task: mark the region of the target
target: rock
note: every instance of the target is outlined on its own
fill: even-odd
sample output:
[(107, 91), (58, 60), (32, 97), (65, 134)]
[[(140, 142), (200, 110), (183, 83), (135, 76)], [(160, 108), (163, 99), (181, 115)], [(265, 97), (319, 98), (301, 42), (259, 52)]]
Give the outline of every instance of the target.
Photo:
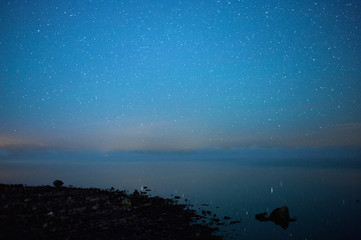
[(56, 188), (60, 188), (64, 183), (60, 180), (55, 180), (53, 183), (53, 184)]
[(86, 207), (79, 207), (81, 208), (77, 208), (75, 212), (84, 212), (86, 209)]
[[(7, 197), (1, 199), (0, 230), (2, 239), (110, 239), (138, 240), (159, 239), (185, 239), (194, 240), (197, 234), (197, 239), (218, 240), (223, 238), (213, 234), (217, 228), (210, 227), (205, 223), (201, 223), (202, 219), (198, 219), (196, 211), (184, 207), (187, 205), (177, 205), (169, 199), (158, 197), (148, 197), (137, 194), (133, 195), (125, 192), (104, 190), (91, 188), (87, 189), (66, 187), (59, 190), (49, 186), (31, 187), (25, 186), (21, 188), (11, 185), (0, 184), (0, 197), (3, 195)], [(32, 199), (25, 203), (24, 199)]]
[(134, 190), (133, 194), (134, 196), (138, 196), (139, 195), (139, 191), (138, 190)]
[(143, 207), (149, 207), (153, 205), (150, 203), (146, 203), (141, 206)]
[(120, 203), (122, 206), (126, 207), (130, 207), (131, 205), (131, 199), (126, 197), (122, 199)]
[(231, 221), (230, 224), (231, 225), (243, 222), (241, 220), (237, 220), (235, 221)]
[(266, 212), (262, 212), (264, 213), (259, 213), (255, 215), (255, 218), (259, 221), (270, 221), (269, 217)]
[(293, 222), (298, 220), (295, 218), (290, 218), (289, 215), (289, 210), (287, 206), (282, 206), (284, 207), (274, 209), (269, 216), (268, 216), (266, 212), (260, 213), (255, 215), (255, 218), (259, 221), (272, 221), (276, 224), (280, 226), (285, 229), (287, 229), (289, 225), (289, 222)]

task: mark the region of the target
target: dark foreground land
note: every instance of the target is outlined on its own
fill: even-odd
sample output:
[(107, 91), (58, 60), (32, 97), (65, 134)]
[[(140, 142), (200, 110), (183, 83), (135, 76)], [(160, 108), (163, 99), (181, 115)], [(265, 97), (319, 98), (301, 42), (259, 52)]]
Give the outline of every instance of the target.
[(20, 185), (10, 185), (0, 184), (0, 229), (1, 239), (125, 239), (138, 240), (165, 239), (169, 240), (174, 239), (196, 239), (200, 240), (207, 239), (222, 239), (222, 237), (213, 235), (216, 229), (205, 224), (201, 224), (196, 220), (201, 218), (194, 210), (190, 210), (186, 205), (176, 204), (174, 200), (148, 196), (144, 193), (140, 193), (136, 191), (132, 194), (128, 194), (124, 191), (104, 190), (92, 188), (86, 189), (82, 188), (41, 186), (35, 187)]

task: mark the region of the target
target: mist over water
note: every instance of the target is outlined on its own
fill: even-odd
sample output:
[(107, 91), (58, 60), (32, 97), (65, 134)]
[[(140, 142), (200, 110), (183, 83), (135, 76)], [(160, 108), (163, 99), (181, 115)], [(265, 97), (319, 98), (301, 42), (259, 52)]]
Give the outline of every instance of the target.
[[(201, 208), (211, 211), (221, 218), (228, 215), (233, 220), (243, 219), (241, 223), (221, 228), (220, 234), (226, 235), (226, 239), (357, 239), (361, 234), (361, 205), (359, 201), (361, 197), (361, 168), (357, 165), (357, 161), (350, 159), (331, 159), (327, 160), (315, 158), (303, 161), (299, 160), (282, 158), (248, 158), (237, 159), (223, 155), (181, 154), (129, 153), (121, 158), (119, 154), (98, 155), (99, 160), (93, 159), (89, 161), (82, 161), (82, 155), (77, 155), (79, 161), (58, 160), (59, 155), (53, 153), (54, 159), (46, 161), (39, 157), (38, 161), (13, 160), (8, 159), (0, 161), (0, 183), (20, 183), (30, 185), (50, 185), (54, 179), (61, 179), (67, 185), (72, 185), (82, 187), (92, 187), (124, 189), (131, 191), (147, 186), (151, 188), (151, 195), (159, 195), (163, 197), (180, 196), (181, 202), (188, 198), (195, 209)], [(270, 213), (274, 209), (285, 205), (289, 207), (291, 217), (298, 217), (298, 222), (292, 222), (286, 230), (271, 222), (259, 222), (255, 220), (255, 214), (262, 212)]]

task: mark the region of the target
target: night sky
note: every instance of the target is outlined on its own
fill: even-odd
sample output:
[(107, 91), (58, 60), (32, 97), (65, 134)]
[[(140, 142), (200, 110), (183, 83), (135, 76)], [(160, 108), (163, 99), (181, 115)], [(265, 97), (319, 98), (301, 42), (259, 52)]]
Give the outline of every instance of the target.
[(64, 150), (98, 151), (139, 150), (178, 150), (261, 147), (326, 147), (361, 146), (361, 2), (357, 0), (305, 0), (301, 1), (287, 0), (239, 0), (199, 1), (193, 0), (95, 1), (15, 1), (0, 1), (0, 148), (44, 148)]

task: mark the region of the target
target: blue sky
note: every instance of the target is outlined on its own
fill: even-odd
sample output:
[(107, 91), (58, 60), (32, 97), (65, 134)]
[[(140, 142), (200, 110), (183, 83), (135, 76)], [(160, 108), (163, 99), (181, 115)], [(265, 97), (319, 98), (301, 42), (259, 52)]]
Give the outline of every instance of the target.
[(361, 14), (361, 1), (289, 1), (171, 1), (66, 1), (0, 1), (0, 148), (46, 148), (64, 150), (116, 151), (120, 150), (186, 150), (210, 148), (279, 147), (324, 147), (361, 146)]

